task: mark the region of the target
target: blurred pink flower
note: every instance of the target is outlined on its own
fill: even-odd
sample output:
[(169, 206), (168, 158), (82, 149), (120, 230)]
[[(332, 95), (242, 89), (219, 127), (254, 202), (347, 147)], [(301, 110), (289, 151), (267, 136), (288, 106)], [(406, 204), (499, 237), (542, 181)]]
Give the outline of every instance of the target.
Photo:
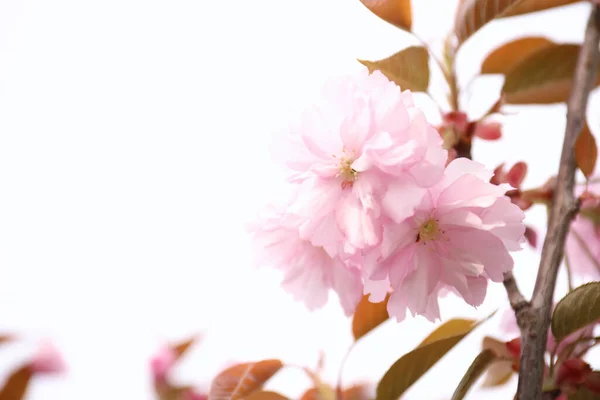
[(158, 351), (150, 360), (150, 366), (153, 377), (155, 383), (162, 384), (166, 382), (168, 374), (175, 364), (177, 359), (177, 356), (175, 352), (170, 346), (164, 345)]
[(63, 358), (55, 346), (51, 343), (47, 341), (43, 341), (40, 345), (32, 358), (30, 362), (30, 368), (34, 374), (60, 374), (66, 372), (66, 366)]
[(294, 172), (289, 181), (300, 184), (299, 195), (289, 211), (304, 218), (299, 228), (300, 238), (310, 240), (314, 246), (325, 246), (343, 242), (345, 253), (351, 254), (380, 243), (385, 215), (398, 222), (411, 215), (425, 193), (425, 188), (437, 182), (442, 174), (448, 156), (438, 132), (426, 121), (424, 114), (414, 106), (411, 93), (404, 91), (378, 71), (371, 73), (365, 68), (358, 74), (331, 80), (324, 88), (322, 102), (305, 112), (301, 119), (274, 149), (277, 156)]
[[(414, 214), (395, 225), (389, 225), (384, 232), (381, 246), (373, 251), (377, 254), (367, 256), (364, 271), (371, 280), (389, 280), (393, 291), (388, 302), (388, 313), (399, 321), (405, 319), (407, 308), (414, 315), (422, 315), (432, 321), (440, 317), (438, 299), (443, 289), (448, 289), (459, 295), (470, 305), (479, 306), (485, 298), (488, 281), (502, 282), (504, 273), (513, 269), (513, 260), (508, 251), (520, 250), (524, 239), (523, 211), (503, 195), (511, 187), (505, 184), (495, 185), (489, 182), (493, 173), (480, 164), (460, 157), (449, 164), (441, 181), (427, 190), (427, 195), (421, 198)], [(395, 202), (402, 202), (405, 197), (399, 196)], [(375, 297), (381, 297), (381, 293), (373, 293)]]
[(587, 281), (591, 279), (596, 280), (600, 279), (600, 225), (597, 218), (600, 217), (600, 209), (597, 199), (597, 195), (600, 194), (600, 186), (597, 184), (592, 184), (588, 186), (581, 186), (576, 188), (576, 194), (581, 196), (585, 192), (586, 198), (581, 205), (581, 212), (576, 217), (571, 224), (569, 233), (567, 237), (565, 251), (573, 276), (579, 280)]
[(326, 247), (316, 246), (299, 236), (299, 228), (302, 220), (272, 206), (266, 216), (250, 228), (260, 253), (259, 264), (268, 265), (282, 270), (284, 274), (282, 285), (284, 289), (293, 295), (296, 300), (301, 301), (311, 310), (323, 307), (327, 301), (330, 288), (338, 294), (342, 307), (346, 315), (352, 314), (362, 296), (362, 282), (360, 272), (356, 267), (346, 265), (338, 256), (337, 248), (333, 246)]

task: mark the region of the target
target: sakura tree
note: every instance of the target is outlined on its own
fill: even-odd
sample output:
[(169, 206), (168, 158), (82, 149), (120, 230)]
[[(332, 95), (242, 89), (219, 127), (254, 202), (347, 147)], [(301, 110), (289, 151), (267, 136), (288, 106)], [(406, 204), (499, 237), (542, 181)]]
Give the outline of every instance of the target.
[[(446, 36), (441, 53), (428, 44), (409, 47), (385, 59), (374, 61), (359, 60), (365, 68), (357, 75), (341, 76), (325, 85), (322, 97), (304, 112), (274, 148), (288, 172), (293, 193), (284, 203), (270, 204), (251, 230), (261, 254), (259, 263), (281, 269), (284, 288), (311, 310), (324, 306), (331, 291), (335, 292), (346, 315), (352, 315), (356, 341), (390, 317), (401, 323), (408, 313), (443, 323), (417, 347), (393, 364), (377, 385), (375, 399), (397, 399), (440, 358), (484, 321), (458, 319), (443, 321), (438, 300), (447, 295), (457, 296), (475, 308), (484, 301), (489, 282), (503, 283), (512, 309), (503, 319), (503, 332), (515, 338), (507, 342), (489, 337), (459, 383), (451, 399), (463, 399), (482, 373), (487, 371), (487, 386), (502, 385), (514, 371), (520, 375), (516, 399), (593, 398), (600, 395), (600, 375), (583, 358), (599, 342), (593, 331), (600, 317), (600, 283), (592, 281), (600, 276), (600, 246), (598, 226), (598, 189), (592, 177), (597, 155), (596, 143), (585, 120), (589, 93), (597, 83), (600, 6), (593, 1), (583, 44), (560, 44), (543, 37), (524, 37), (492, 50), (481, 66), (481, 74), (503, 74), (505, 81), (497, 102), (482, 117), (471, 121), (461, 103), (455, 59), (463, 44), (490, 21), (567, 5), (576, 1), (494, 0), (462, 0), (457, 7), (453, 31)], [(484, 165), (485, 160), (472, 160), (472, 149), (478, 140), (500, 139), (503, 127), (493, 117), (503, 113), (504, 105), (549, 104), (567, 102), (567, 124), (558, 172), (541, 188), (521, 188), (528, 166), (524, 161), (508, 168)], [(266, 360), (229, 368), (214, 379), (208, 398), (236, 398), (281, 395), (256, 390), (284, 365), (280, 360)], [(548, 224), (532, 298), (525, 299), (511, 271), (515, 266), (511, 253), (537, 241), (537, 233), (524, 224), (525, 211), (542, 205), (548, 209)], [(444, 75), (448, 102), (436, 100), (442, 115), (443, 124), (434, 128), (413, 101), (413, 92), (429, 92), (430, 61)], [(378, 17), (408, 32), (412, 30), (411, 0), (361, 1)], [(560, 265), (568, 270), (570, 291), (555, 304), (553, 297)], [(315, 376), (316, 397), (350, 398), (339, 384), (333, 394)], [(588, 180), (579, 186), (574, 182), (578, 167)], [(575, 279), (584, 283), (574, 288)]]
[[(483, 386), (500, 387), (518, 373), (517, 400), (600, 399), (600, 367), (585, 357), (600, 341), (595, 330), (600, 320), (600, 186), (594, 175), (598, 146), (586, 119), (589, 94), (599, 84), (600, 2), (589, 0), (588, 26), (568, 28), (585, 30), (583, 43), (557, 43), (545, 37), (523, 37), (490, 50), (480, 69), (480, 75), (502, 75), (505, 81), (496, 101), (479, 118), (472, 118), (459, 97), (466, 88), (459, 85), (456, 58), (467, 41), (489, 22), (566, 6), (578, 0), (460, 0), (454, 16), (454, 26), (439, 50), (413, 33), (411, 0), (361, 0), (367, 9), (386, 22), (417, 37), (423, 45), (407, 47), (382, 60), (358, 60), (362, 68), (358, 73), (335, 77), (324, 86), (321, 97), (314, 100), (276, 141), (273, 152), (288, 173), (289, 198), (269, 205), (249, 229), (258, 251), (258, 265), (280, 269), (283, 288), (312, 311), (325, 306), (333, 291), (343, 313), (352, 319), (351, 327), (355, 344), (390, 318), (401, 324), (409, 315), (438, 325), (418, 346), (395, 361), (373, 388), (361, 384), (350, 386), (323, 381), (319, 368), (300, 367), (314, 385), (301, 396), (302, 400), (397, 400), (472, 331), (490, 319), (443, 318), (439, 305), (446, 296), (455, 296), (474, 308), (484, 303), (489, 284), (503, 284), (511, 308), (502, 312), (498, 337), (484, 337), (478, 356), (457, 367), (466, 371), (449, 398), (459, 400), (475, 392), (476, 383), (484, 376)], [(501, 118), (508, 105), (567, 103), (566, 127), (561, 157), (544, 186), (529, 188), (522, 187), (528, 168), (536, 168), (535, 159), (509, 165), (490, 165), (471, 156), (479, 140), (494, 141), (502, 136)], [(262, 388), (281, 368), (299, 368), (276, 358), (231, 364), (203, 386), (183, 385), (172, 378), (172, 370), (198, 338), (163, 345), (149, 362), (155, 393), (160, 400), (287, 400), (282, 394)], [(24, 399), (28, 382), (36, 375), (60, 372), (65, 368), (55, 349), (47, 344), (9, 377), (0, 393), (0, 400)], [(512, 255), (526, 246), (542, 247), (532, 298), (523, 295), (512, 272), (516, 266)], [(415, 103), (413, 93), (430, 93), (430, 66), (442, 72), (447, 99), (431, 98), (440, 110), (441, 124), (434, 127)], [(527, 211), (542, 207), (548, 211), (547, 232), (538, 232), (524, 223)], [(567, 272), (569, 291), (555, 299), (557, 274), (562, 267)], [(577, 169), (587, 179), (577, 184)], [(0, 343), (14, 340), (8, 337), (0, 337)]]

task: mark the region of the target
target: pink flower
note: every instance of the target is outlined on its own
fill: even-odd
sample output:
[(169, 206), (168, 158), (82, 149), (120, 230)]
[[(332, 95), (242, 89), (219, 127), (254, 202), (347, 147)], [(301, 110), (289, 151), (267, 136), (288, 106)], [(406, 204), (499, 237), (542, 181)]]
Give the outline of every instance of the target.
[[(597, 220), (600, 216), (600, 208), (591, 194), (588, 200), (582, 202), (581, 211), (572, 222), (566, 242), (566, 254), (572, 274), (577, 278), (584, 280), (596, 280), (600, 279), (600, 225)], [(600, 187), (597, 185), (591, 185), (587, 188), (589, 192), (596, 194), (600, 193)], [(576, 188), (576, 194), (581, 195), (586, 190), (585, 186)]]
[(275, 149), (278, 156), (294, 173), (289, 181), (300, 184), (300, 192), (290, 212), (305, 219), (299, 227), (300, 238), (309, 240), (314, 246), (328, 246), (343, 243), (344, 253), (354, 254), (359, 250), (377, 245), (381, 240), (385, 216), (400, 221), (411, 215), (425, 193), (425, 188), (437, 182), (443, 173), (447, 155), (442, 146), (442, 140), (436, 130), (428, 124), (423, 113), (414, 106), (410, 92), (403, 92), (377, 70), (370, 75), (365, 67), (359, 74), (339, 78), (328, 83), (324, 89), (322, 102), (305, 112), (301, 120)]
[[(470, 305), (479, 306), (485, 298), (488, 281), (502, 282), (504, 273), (513, 269), (513, 260), (508, 251), (519, 251), (524, 240), (523, 211), (503, 195), (511, 186), (502, 184), (497, 186), (489, 182), (493, 173), (480, 164), (464, 158), (453, 160), (447, 167), (443, 177), (436, 185), (426, 189), (426, 195), (421, 198), (414, 214), (394, 225), (388, 225), (384, 231), (381, 246), (375, 250), (377, 256), (367, 255), (364, 268), (367, 278), (374, 280), (389, 280), (393, 292), (388, 302), (388, 313), (399, 321), (405, 319), (407, 308), (414, 315), (422, 315), (431, 320), (439, 318), (438, 299), (442, 290), (448, 289), (459, 295)], [(404, 200), (404, 196), (398, 196), (397, 203)], [(374, 293), (377, 298), (381, 293)]]
[(177, 360), (177, 356), (174, 350), (170, 346), (164, 345), (166, 346), (161, 347), (157, 353), (151, 358), (150, 362), (150, 366), (153, 377), (155, 383), (164, 384), (166, 381), (169, 373), (175, 364)]
[(43, 341), (30, 362), (30, 367), (34, 374), (60, 374), (66, 372), (66, 366), (64, 360), (54, 345), (51, 342)]
[(326, 304), (330, 289), (338, 294), (342, 307), (346, 315), (351, 315), (355, 309), (362, 296), (362, 283), (360, 271), (356, 267), (347, 265), (338, 257), (338, 248), (334, 246), (316, 246), (299, 235), (300, 227), (303, 220), (271, 206), (268, 214), (258, 223), (251, 227), (257, 247), (261, 251), (259, 263), (263, 265), (269, 265), (283, 271), (284, 277), (282, 284), (283, 288), (293, 295), (295, 299), (304, 303), (311, 311), (322, 307)]

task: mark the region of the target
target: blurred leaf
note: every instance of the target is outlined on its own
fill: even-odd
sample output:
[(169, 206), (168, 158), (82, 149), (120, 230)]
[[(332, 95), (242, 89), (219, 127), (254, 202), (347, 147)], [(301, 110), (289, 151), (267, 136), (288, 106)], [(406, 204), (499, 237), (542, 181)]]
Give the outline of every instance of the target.
[(304, 370), (311, 380), (313, 384), (313, 388), (307, 390), (302, 397), (301, 400), (336, 400), (336, 394), (334, 389), (326, 383), (321, 380), (320, 376), (316, 373), (305, 367)]
[(250, 395), (246, 397), (245, 396), (245, 400), (289, 400), (288, 398), (278, 393), (270, 391), (255, 391)]
[(412, 21), (412, 13), (411, 0), (361, 0), (362, 3), (372, 12), (380, 18), (387, 22), (392, 24), (397, 27), (407, 31), (411, 31)]
[(447, 321), (441, 325), (423, 340), (417, 347), (422, 347), (431, 343), (433, 343), (443, 339), (456, 336), (458, 334), (472, 330), (477, 322), (473, 320), (456, 318)]
[(257, 362), (238, 364), (228, 368), (216, 376), (211, 385), (209, 395), (209, 400), (232, 400), (241, 399), (262, 388), (263, 384), (265, 383), (284, 366), (280, 360), (272, 359)]
[(328, 385), (321, 382), (318, 387), (314, 387), (309, 389), (302, 395), (301, 400), (336, 400), (336, 395), (335, 390)]
[(181, 358), (199, 338), (199, 336), (193, 336), (193, 337), (175, 344), (172, 347), (177, 359)]
[(352, 325), (352, 331), (355, 342), (356, 341), (387, 320), (389, 317), (387, 310), (387, 305), (389, 297), (389, 293), (385, 299), (385, 300), (379, 303), (373, 303), (369, 301), (369, 295), (364, 295), (359, 303), (353, 316)]
[[(549, 104), (567, 101), (570, 92), (580, 47), (574, 44), (553, 44), (542, 48), (528, 56), (506, 73), (504, 85), (502, 91), (505, 97), (506, 103), (517, 104)], [(600, 83), (600, 74), (595, 83)]]
[(489, 53), (483, 62), (481, 68), (481, 74), (505, 74), (520, 61), (542, 48), (555, 43), (543, 37), (525, 37), (506, 43)]
[(600, 282), (590, 282), (579, 287), (568, 293), (564, 298), (559, 301), (554, 310), (551, 323), (552, 332), (557, 341), (562, 340), (570, 334), (600, 319)]
[(506, 11), (514, 4), (518, 3), (521, 0), (462, 0), (459, 5), (456, 14), (454, 26), (454, 31), (460, 43), (464, 42), (469, 37), (486, 24), (495, 18), (500, 17), (502, 13)]
[(583, 387), (581, 387), (577, 392), (568, 396), (568, 400), (600, 400), (600, 394), (595, 394)]
[(444, 356), (449, 351), (482, 322), (460, 319), (462, 320), (450, 320), (440, 326), (430, 335), (416, 348), (403, 356), (392, 365), (379, 382), (377, 389), (376, 400), (396, 400), (415, 382)]
[(510, 8), (507, 12), (503, 13), (502, 17), (508, 17), (520, 15), (544, 10), (552, 8), (566, 5), (582, 1), (580, 0), (524, 0), (519, 3), (515, 4), (515, 6)]
[(368, 386), (364, 384), (357, 384), (352, 386), (351, 386), (343, 391), (342, 396), (342, 400), (371, 400), (371, 392)]
[(373, 61), (357, 60), (361, 63), (366, 66), (371, 74), (376, 70), (381, 71), (386, 77), (400, 86), (401, 90), (409, 90), (417, 92), (426, 92), (429, 85), (430, 72), (429, 67), (429, 55), (427, 51), (424, 47), (412, 46), (400, 51), (389, 57), (378, 61)]
[(505, 342), (496, 339), (491, 337), (485, 336), (482, 342), (482, 350), (491, 350), (495, 354), (496, 358), (507, 360), (511, 360), (512, 356), (507, 347)]
[(4, 387), (0, 391), (0, 400), (20, 400), (24, 399), (28, 386), (33, 374), (31, 368), (28, 366), (24, 366), (11, 373), (5, 382)]
[(513, 365), (511, 361), (503, 360), (499, 360), (501, 361), (496, 361), (491, 364), (488, 369), (482, 385), (484, 387), (494, 387), (501, 386), (507, 383), (510, 379), (514, 373), (513, 369)]
[(486, 370), (491, 363), (496, 359), (494, 352), (486, 349), (479, 353), (472, 363), (460, 382), (453, 395), (451, 400), (461, 400), (465, 397), (469, 390), (478, 379)]
[(577, 165), (588, 180), (591, 177), (594, 171), (598, 154), (598, 148), (594, 137), (591, 132), (587, 123), (585, 123), (582, 130), (577, 139), (575, 145), (575, 156)]

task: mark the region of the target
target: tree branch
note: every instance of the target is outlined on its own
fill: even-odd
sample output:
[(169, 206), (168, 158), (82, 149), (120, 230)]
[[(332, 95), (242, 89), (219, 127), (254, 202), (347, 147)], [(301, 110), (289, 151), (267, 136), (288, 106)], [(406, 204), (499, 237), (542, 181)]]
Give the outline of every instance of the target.
[(515, 314), (519, 314), (520, 310), (525, 308), (529, 306), (528, 302), (525, 298), (520, 291), (512, 273), (513, 272), (509, 272), (504, 274), (504, 279), (503, 283), (507, 292), (510, 305), (515, 312)]
[(575, 142), (583, 126), (589, 94), (594, 84), (599, 58), (598, 46), (600, 41), (600, 5), (593, 5), (591, 14), (587, 24), (584, 41), (578, 58), (572, 90), (567, 105), (567, 116), (566, 129), (558, 174), (556, 190), (554, 194), (546, 239), (543, 246), (540, 264), (531, 303), (517, 314), (519, 325), (521, 329), (521, 350), (519, 378), (517, 400), (538, 400), (542, 398), (542, 386), (544, 367), (544, 355), (550, 321), (554, 290), (559, 266), (563, 256), (565, 240), (571, 220), (578, 209), (578, 204), (573, 194), (576, 165), (574, 151)]

